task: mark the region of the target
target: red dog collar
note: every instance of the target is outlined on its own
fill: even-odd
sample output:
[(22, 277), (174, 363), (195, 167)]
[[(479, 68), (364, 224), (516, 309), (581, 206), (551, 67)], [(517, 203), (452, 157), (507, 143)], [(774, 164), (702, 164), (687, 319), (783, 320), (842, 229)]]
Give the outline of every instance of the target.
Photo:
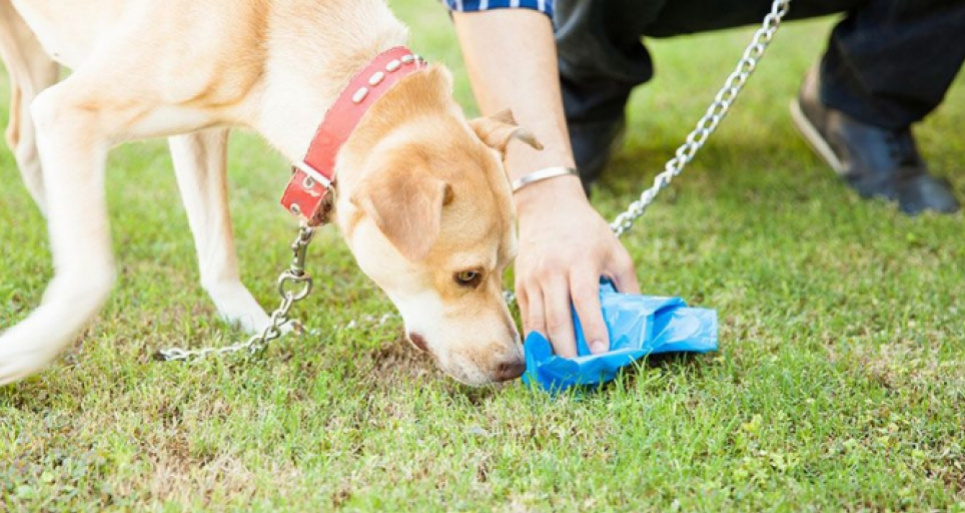
[(308, 226), (317, 226), (326, 222), (334, 203), (333, 193), (336, 156), (340, 148), (347, 140), (369, 108), (403, 78), (425, 67), (425, 61), (405, 47), (395, 47), (378, 55), (354, 77), (329, 109), (317, 130), (304, 160), (293, 164), (293, 175), (281, 199), (281, 204)]

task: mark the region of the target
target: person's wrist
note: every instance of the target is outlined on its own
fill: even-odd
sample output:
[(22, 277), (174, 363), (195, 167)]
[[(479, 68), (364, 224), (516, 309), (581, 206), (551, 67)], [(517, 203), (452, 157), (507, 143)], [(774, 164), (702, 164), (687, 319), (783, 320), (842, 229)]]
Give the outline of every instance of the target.
[(528, 217), (546, 215), (547, 212), (564, 208), (575, 203), (586, 203), (587, 201), (580, 179), (575, 175), (565, 175), (529, 184), (514, 193), (514, 200), (517, 212), (517, 217), (521, 220)]
[(514, 194), (524, 187), (540, 181), (572, 175), (579, 176), (577, 171), (574, 167), (560, 166), (551, 166), (546, 168), (542, 168), (527, 174), (521, 176), (511, 182), (511, 189)]

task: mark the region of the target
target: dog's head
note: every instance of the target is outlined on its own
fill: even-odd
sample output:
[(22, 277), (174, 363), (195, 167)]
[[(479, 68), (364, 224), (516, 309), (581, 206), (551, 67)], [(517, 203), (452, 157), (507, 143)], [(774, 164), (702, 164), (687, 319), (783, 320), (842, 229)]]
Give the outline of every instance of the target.
[(516, 138), (538, 148), (539, 144), (529, 133), (516, 126), (509, 113), (468, 121), (451, 97), (451, 79), (446, 69), (436, 66), (405, 78), (371, 108), (340, 154), (338, 165), (340, 194), (336, 207), (336, 218), (361, 269), (384, 290), (401, 313), (409, 340), (419, 349), (429, 352), (444, 371), (463, 383), (478, 385), (519, 377), (524, 367), (517, 330), (502, 295), (502, 274), (517, 252), (510, 184), (500, 159), (509, 140)]

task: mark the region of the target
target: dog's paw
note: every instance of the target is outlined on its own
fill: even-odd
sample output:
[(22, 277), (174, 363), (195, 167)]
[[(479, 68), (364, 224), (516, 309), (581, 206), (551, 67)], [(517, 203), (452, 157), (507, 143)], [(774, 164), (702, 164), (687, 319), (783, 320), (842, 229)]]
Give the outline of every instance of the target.
[(3, 335), (0, 339), (0, 386), (13, 383), (41, 370), (59, 354), (59, 348), (52, 348), (44, 346), (39, 347), (26, 344), (19, 344), (8, 335)]
[(244, 285), (239, 282), (228, 282), (205, 287), (214, 302), (221, 318), (227, 322), (238, 326), (249, 333), (257, 333), (270, 324), (270, 317), (253, 297)]
[(236, 313), (232, 314), (228, 314), (222, 313), (221, 316), (224, 321), (232, 325), (240, 328), (248, 334), (252, 334), (259, 333), (265, 329), (270, 323), (270, 317), (264, 311), (240, 314)]

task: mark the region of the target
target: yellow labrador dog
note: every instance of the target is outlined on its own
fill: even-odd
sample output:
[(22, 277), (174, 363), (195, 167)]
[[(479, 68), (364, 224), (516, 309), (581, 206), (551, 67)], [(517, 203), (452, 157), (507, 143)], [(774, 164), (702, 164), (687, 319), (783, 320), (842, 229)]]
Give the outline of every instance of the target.
[[(292, 162), (302, 162), (324, 115), (355, 74), (383, 51), (406, 43), (407, 31), (381, 0), (0, 0), (0, 53), (12, 80), (11, 116), (6, 134), (30, 193), (47, 218), (55, 271), (41, 305), (24, 320), (0, 334), (0, 384), (11, 383), (43, 368), (94, 317), (108, 297), (115, 277), (104, 191), (106, 155), (113, 145), (132, 139), (168, 136), (176, 174), (197, 248), (202, 283), (224, 318), (255, 331), (267, 324), (269, 318), (240, 281), (226, 200), (225, 151), (228, 128), (239, 127), (255, 130)], [(468, 121), (451, 97), (451, 74), (440, 66), (431, 66), (408, 75), (370, 107), (338, 152), (334, 167), (338, 178), (333, 217), (362, 270), (385, 291), (402, 315), (411, 342), (432, 354), (443, 370), (460, 381), (476, 385), (518, 377), (523, 369), (518, 333), (501, 295), (501, 275), (516, 251), (510, 187), (499, 156), (512, 137), (539, 145), (507, 115)], [(56, 84), (59, 64), (73, 69), (70, 77)]]

